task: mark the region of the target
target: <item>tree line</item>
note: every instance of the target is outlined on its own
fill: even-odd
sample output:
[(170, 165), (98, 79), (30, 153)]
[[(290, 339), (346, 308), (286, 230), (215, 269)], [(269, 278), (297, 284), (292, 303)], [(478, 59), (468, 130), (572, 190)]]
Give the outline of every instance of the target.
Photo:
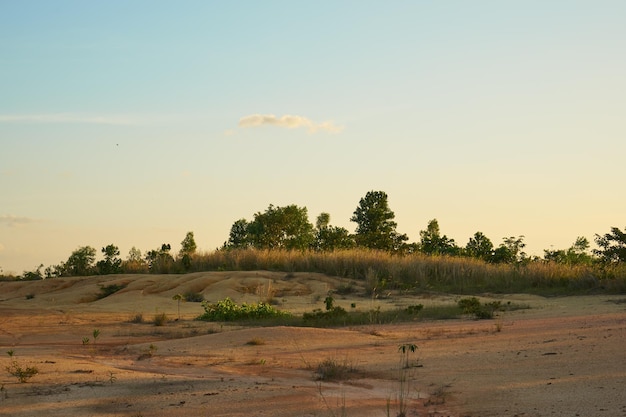
[[(387, 193), (380, 191), (369, 191), (359, 202), (350, 220), (356, 224), (355, 232), (351, 233), (345, 228), (331, 225), (329, 213), (319, 213), (314, 226), (309, 220), (307, 208), (291, 205), (282, 207), (271, 205), (263, 212), (256, 212), (251, 220), (239, 219), (232, 224), (227, 241), (217, 251), (243, 250), (247, 249), (266, 250), (329, 252), (354, 249), (365, 249), (386, 252), (394, 255), (405, 256), (418, 253), (424, 255), (474, 258), (490, 264), (509, 264), (521, 266), (534, 262), (546, 262), (568, 265), (620, 264), (626, 261), (626, 233), (614, 226), (610, 232), (603, 235), (595, 234), (595, 242), (599, 248), (590, 251), (590, 241), (584, 237), (578, 237), (570, 248), (559, 250), (544, 250), (544, 258), (530, 257), (524, 252), (524, 236), (505, 237), (498, 247), (479, 230), (468, 241), (465, 246), (461, 246), (441, 232), (437, 219), (430, 220), (425, 230), (419, 231), (420, 241), (410, 243), (407, 235), (398, 232), (394, 213), (389, 206)], [(171, 246), (168, 242), (143, 254), (133, 246), (125, 260), (121, 260), (119, 248), (113, 244), (103, 247), (101, 251), (103, 259), (96, 262), (96, 249), (90, 246), (83, 246), (74, 251), (65, 262), (45, 268), (41, 264), (35, 271), (25, 272), (21, 279), (39, 279), (60, 276), (76, 276), (96, 274), (133, 273), (183, 273), (191, 270), (193, 260), (198, 254), (193, 232), (188, 232), (182, 242), (180, 251), (176, 254), (171, 254)]]

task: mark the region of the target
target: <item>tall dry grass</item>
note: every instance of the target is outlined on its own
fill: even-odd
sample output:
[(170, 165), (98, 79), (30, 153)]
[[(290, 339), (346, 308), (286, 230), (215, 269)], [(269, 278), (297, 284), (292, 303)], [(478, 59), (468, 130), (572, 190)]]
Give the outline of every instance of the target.
[(315, 272), (365, 281), (370, 291), (381, 291), (393, 289), (424, 291), (440, 291), (460, 293), (493, 292), (528, 292), (542, 294), (588, 293), (592, 291), (617, 293), (626, 292), (626, 266), (575, 265), (571, 266), (540, 261), (535, 261), (525, 265), (491, 264), (474, 258), (439, 256), (430, 256), (418, 253), (407, 255), (395, 255), (385, 252), (362, 249), (357, 249), (329, 252), (264, 250), (246, 249), (242, 250), (218, 251), (195, 255), (191, 264), (191, 271), (230, 270), (272, 270), (288, 272)]

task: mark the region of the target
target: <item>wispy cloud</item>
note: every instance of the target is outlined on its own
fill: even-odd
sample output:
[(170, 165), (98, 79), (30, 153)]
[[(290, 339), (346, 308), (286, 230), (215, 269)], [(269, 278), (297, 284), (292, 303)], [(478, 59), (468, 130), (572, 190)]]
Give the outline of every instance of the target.
[(308, 129), (309, 133), (315, 133), (319, 131), (325, 131), (333, 133), (338, 133), (344, 128), (336, 125), (334, 123), (329, 121), (318, 123), (312, 121), (306, 117), (295, 115), (285, 115), (278, 117), (272, 114), (254, 114), (242, 117), (239, 121), (239, 127), (246, 128), (265, 126), (275, 126), (289, 129), (304, 128)]
[(37, 222), (38, 220), (31, 218), (19, 216), (9, 215), (0, 215), (0, 224), (5, 225), (9, 227), (14, 227)]
[(41, 114), (0, 114), (0, 123), (31, 123), (54, 124), (93, 124), (116, 125), (132, 125), (141, 124), (143, 119), (135, 116), (115, 115), (96, 115), (73, 113), (45, 113)]
[(83, 113), (63, 112), (61, 113), (14, 114), (0, 114), (0, 123), (31, 124), (87, 124), (106, 125), (129, 126), (138, 126), (174, 123), (185, 123), (196, 120), (203, 120), (204, 114), (105, 114)]

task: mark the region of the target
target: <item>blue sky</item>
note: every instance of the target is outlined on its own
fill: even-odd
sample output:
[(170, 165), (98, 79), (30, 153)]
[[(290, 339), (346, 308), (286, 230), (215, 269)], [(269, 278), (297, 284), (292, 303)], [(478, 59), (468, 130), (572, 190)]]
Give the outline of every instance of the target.
[(349, 219), (367, 190), (386, 191), (400, 231), (416, 241), (430, 219), (437, 218), (443, 232), (463, 246), (476, 230), (485, 233), (497, 246), (505, 236), (524, 235), (528, 253), (543, 255), (543, 249), (569, 247), (579, 235), (589, 238), (625, 225), (626, 83), (626, 3), (622, 1), (228, 1), (0, 1), (0, 269), (16, 273), (62, 262), (79, 246), (119, 245), (124, 258), (133, 245), (145, 252), (170, 242), (176, 252), (187, 231), (193, 231), (199, 248), (212, 251), (226, 240), (233, 221), (266, 209), (269, 204), (307, 206), (312, 223), (320, 212), (330, 212), (332, 224), (355, 230)]

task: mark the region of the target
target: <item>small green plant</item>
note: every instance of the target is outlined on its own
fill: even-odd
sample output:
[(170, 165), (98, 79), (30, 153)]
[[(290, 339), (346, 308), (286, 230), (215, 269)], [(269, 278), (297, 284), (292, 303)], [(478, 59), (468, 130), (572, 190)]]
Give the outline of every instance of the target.
[(399, 345), (398, 350), (401, 354), (402, 358), (401, 360), (403, 368), (409, 368), (410, 366), (410, 354), (416, 352), (418, 348), (416, 344), (410, 343), (405, 343), (407, 344), (403, 344)]
[(112, 384), (117, 380), (117, 377), (115, 376), (113, 371), (109, 371), (109, 383)]
[(84, 345), (88, 345), (90, 342), (90, 338), (88, 337), (83, 337), (82, 340), (82, 344)]
[(180, 303), (186, 301), (185, 297), (181, 294), (177, 294), (172, 297), (173, 299), (173, 300), (177, 301), (178, 317), (179, 321), (180, 319)]
[(18, 362), (14, 357), (14, 352), (11, 348), (7, 353), (11, 359), (10, 364), (5, 368), (9, 374), (17, 378), (20, 383), (25, 383), (34, 376), (39, 373), (38, 369), (35, 367), (24, 367), (18, 363)]
[(100, 334), (100, 330), (98, 329), (94, 329), (92, 333), (94, 344), (95, 345)]
[[(410, 360), (409, 360), (411, 353), (415, 353), (418, 348), (416, 344), (410, 343), (406, 343), (398, 346), (398, 351), (400, 354), (400, 360), (398, 374), (398, 389), (396, 398), (398, 411), (396, 417), (407, 417), (407, 402), (410, 392), (410, 383), (411, 381), (409, 372), (410, 364)], [(387, 405), (387, 416), (390, 416), (391, 401), (388, 398)]]

